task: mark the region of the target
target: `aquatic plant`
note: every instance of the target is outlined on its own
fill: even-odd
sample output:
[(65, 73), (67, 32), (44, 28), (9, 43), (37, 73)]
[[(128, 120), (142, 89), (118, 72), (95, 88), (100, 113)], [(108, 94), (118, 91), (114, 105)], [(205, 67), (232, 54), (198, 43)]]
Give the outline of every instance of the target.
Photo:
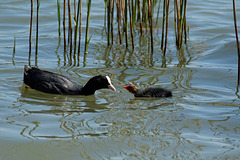
[(183, 35), (185, 35), (185, 44), (186, 42), (186, 6), (187, 0), (180, 0), (180, 5), (178, 0), (175, 0), (174, 3), (174, 13), (175, 35), (176, 44), (177, 48), (181, 48), (183, 40)]
[[(154, 53), (154, 39), (160, 35), (154, 33), (156, 29), (158, 31), (161, 27), (161, 48), (164, 57), (166, 53), (168, 32), (169, 16), (172, 12), (169, 12), (170, 4), (170, 0), (149, 0), (104, 0), (105, 8), (105, 14), (104, 22), (106, 29), (107, 46), (113, 45), (116, 35), (120, 44), (124, 43), (122, 39), (124, 36), (126, 49), (128, 49), (130, 42), (132, 51), (139, 46), (135, 44), (135, 39), (141, 43), (141, 36), (148, 37), (151, 55)], [(66, 64), (67, 57), (71, 66), (72, 64), (72, 57), (74, 60), (74, 65), (79, 64), (81, 39), (82, 9), (82, 0), (76, 1), (72, 4), (70, 0), (63, 0), (63, 13), (62, 22), (64, 46), (64, 64)], [(175, 34), (176, 45), (177, 49), (181, 48), (184, 42), (186, 43), (187, 38), (186, 23), (186, 12), (187, 0), (174, 0), (174, 7), (173, 14), (174, 18)], [(91, 0), (87, 0), (87, 13), (84, 56), (85, 60), (91, 35), (89, 39), (90, 14), (91, 8)], [(61, 39), (61, 22), (60, 1), (57, 0), (57, 6), (58, 28), (59, 39)], [(36, 45), (36, 57), (37, 59), (38, 37), (38, 21), (39, 1), (37, 1), (38, 5), (37, 6)], [(31, 54), (32, 12), (31, 13), (29, 41), (29, 58)], [(74, 8), (73, 17), (71, 10), (71, 4)], [(117, 34), (114, 36), (114, 30), (117, 30)], [(156, 6), (157, 8), (157, 14), (154, 13)], [(160, 17), (160, 11), (162, 11), (162, 17)], [(68, 26), (66, 26), (66, 20), (68, 20)], [(161, 8), (160, 3), (164, 3)], [(76, 62), (76, 55), (77, 57), (78, 64)], [(156, 20), (156, 24), (152, 22)], [(67, 36), (69, 40), (65, 40)], [(33, 7), (31, 6), (31, 12)], [(160, 20), (162, 23), (158, 23)], [(75, 54), (72, 54), (73, 50)]]
[(235, 0), (233, 0), (233, 13), (234, 19), (235, 33), (237, 46), (238, 58), (238, 80), (237, 93), (238, 91), (240, 79), (240, 49), (238, 35), (237, 21), (236, 14)]
[[(163, 10), (163, 15), (162, 30), (162, 37), (161, 44), (161, 48), (163, 51), (163, 53), (164, 57), (166, 53), (167, 43), (168, 27), (168, 20), (169, 10), (169, 6), (170, 0), (164, 0), (163, 8), (164, 12)], [(165, 15), (166, 17), (166, 25), (165, 22)], [(164, 47), (163, 49), (163, 45), (164, 43)], [(164, 30), (165, 28), (165, 32)]]
[(89, 26), (90, 16), (91, 4), (91, 0), (87, 0), (87, 18), (86, 29), (85, 44), (85, 48), (84, 53), (86, 54), (87, 53), (88, 45), (91, 39), (91, 38), (92, 37), (88, 38), (89, 32)]
[(30, 24), (29, 39), (29, 66), (31, 66), (31, 62), (30, 64), (31, 60), (30, 62), (31, 56), (31, 47), (32, 41), (31, 43), (32, 39), (32, 30), (33, 16), (33, 0), (31, 0), (31, 11)]
[(58, 29), (59, 37), (61, 37), (61, 15), (60, 8), (60, 4), (59, 0), (57, 0), (57, 6), (58, 20)]
[(135, 20), (133, 20), (132, 15), (134, 12), (133, 11), (132, 9), (132, 14), (131, 13), (131, 7), (134, 8), (133, 5), (133, 0), (131, 0), (131, 5), (129, 1), (129, 11), (130, 25), (130, 29), (132, 44), (132, 48), (134, 51), (134, 42), (133, 29), (133, 22), (135, 22)]
[(37, 0), (37, 8), (36, 23), (36, 42), (35, 46), (36, 44), (35, 49), (35, 66), (37, 66), (38, 51), (38, 36), (39, 22), (39, 12), (40, 4), (39, 0)]
[[(81, 20), (82, 4), (82, 0), (78, 0), (77, 16), (75, 29), (74, 46), (74, 56), (75, 58), (77, 53), (78, 61), (78, 67), (79, 65), (80, 50), (81, 40)], [(78, 44), (77, 43), (77, 34), (79, 37), (78, 42)], [(77, 52), (77, 47), (78, 46), (78, 50)], [(78, 33), (79, 30), (79, 34), (76, 33)]]
[(66, 47), (67, 49), (66, 44), (66, 17), (65, 19), (66, 15), (66, 0), (64, 0), (63, 9), (63, 25), (64, 39), (64, 59), (66, 59), (65, 53), (66, 51)]
[(68, 30), (68, 47), (70, 45), (69, 53), (70, 55), (70, 65), (72, 62), (72, 23), (71, 8), (71, 2), (72, 1), (68, 0), (68, 23), (69, 21)]

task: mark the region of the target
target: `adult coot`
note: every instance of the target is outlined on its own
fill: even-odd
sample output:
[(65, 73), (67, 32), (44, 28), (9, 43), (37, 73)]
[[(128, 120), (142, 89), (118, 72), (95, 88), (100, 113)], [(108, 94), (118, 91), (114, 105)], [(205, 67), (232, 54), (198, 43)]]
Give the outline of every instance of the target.
[(74, 95), (90, 95), (95, 93), (95, 91), (99, 89), (108, 88), (114, 91), (116, 91), (115, 87), (113, 86), (109, 77), (100, 75), (96, 76), (92, 78), (87, 82), (85, 86), (80, 85), (67, 77), (62, 75), (47, 71), (38, 69), (39, 68), (33, 67), (29, 68), (29, 67), (25, 65), (24, 68), (24, 77), (23, 82), (27, 85), (33, 89), (34, 89), (47, 93), (57, 94)]
[(170, 97), (172, 96), (172, 92), (168, 90), (158, 87), (153, 88), (151, 87), (143, 89), (138, 89), (136, 86), (132, 85), (128, 85), (123, 88), (127, 89), (130, 93), (133, 93), (135, 97)]

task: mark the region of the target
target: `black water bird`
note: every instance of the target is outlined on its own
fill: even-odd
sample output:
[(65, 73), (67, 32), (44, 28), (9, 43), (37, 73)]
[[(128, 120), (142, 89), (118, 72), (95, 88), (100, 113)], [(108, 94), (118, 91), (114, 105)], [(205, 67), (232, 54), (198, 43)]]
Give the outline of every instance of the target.
[(138, 89), (136, 86), (132, 85), (128, 85), (123, 87), (129, 91), (129, 92), (134, 94), (135, 97), (170, 97), (172, 96), (172, 92), (166, 89), (165, 89), (158, 87), (150, 87), (143, 89)]
[(39, 69), (35, 67), (31, 67), (31, 68), (26, 65), (24, 67), (24, 75), (23, 82), (27, 85), (33, 89), (47, 93), (57, 94), (72, 95), (89, 95), (94, 94), (96, 90), (107, 88), (116, 91), (115, 87), (113, 86), (109, 77), (100, 75), (93, 77), (83, 86), (75, 82), (67, 77), (66, 76), (47, 71)]

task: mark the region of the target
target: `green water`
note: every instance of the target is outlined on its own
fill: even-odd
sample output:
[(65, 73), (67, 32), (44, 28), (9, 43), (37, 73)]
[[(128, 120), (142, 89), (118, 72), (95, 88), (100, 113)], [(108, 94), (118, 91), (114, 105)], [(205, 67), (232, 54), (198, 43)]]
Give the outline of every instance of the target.
[[(119, 45), (115, 43), (111, 50), (107, 50), (107, 40), (104, 29), (104, 3), (100, 0), (92, 2), (90, 29), (91, 40), (85, 64), (83, 59), (84, 41), (81, 49), (80, 66), (70, 66), (68, 60), (64, 66), (63, 47), (63, 40), (59, 43), (57, 23), (56, 4), (58, 2), (42, 0), (40, 6), (39, 45), (38, 67), (47, 70), (66, 75), (81, 84), (85, 84), (89, 78), (97, 74), (108, 75), (118, 92), (107, 90), (100, 90), (91, 96), (68, 96), (47, 94), (30, 89), (26, 90), (22, 82), (24, 65), (28, 64), (28, 43), (30, 11), (30, 2), (25, 0), (19, 1), (8, 1), (0, 2), (0, 130), (0, 159), (46, 160), (75, 159), (239, 159), (240, 136), (239, 117), (239, 97), (237, 93), (237, 52), (233, 24), (232, 3), (225, 1), (188, 1), (187, 22), (190, 28), (188, 43), (180, 50), (176, 50), (172, 22), (169, 27), (169, 38), (166, 59), (163, 59), (159, 44), (161, 31), (155, 31), (156, 38), (153, 55), (149, 54), (148, 33), (141, 40), (135, 39), (138, 46), (134, 52), (125, 49), (125, 45)], [(172, 90), (173, 98), (136, 98), (122, 87), (130, 82), (138, 87), (159, 86)], [(84, 0), (83, 13), (83, 30), (85, 30), (86, 10), (86, 5)], [(16, 39), (16, 52), (13, 57), (14, 36)], [(34, 65), (34, 44), (31, 62)], [(35, 42), (35, 34), (33, 34), (33, 45)], [(85, 36), (83, 31), (82, 42)]]

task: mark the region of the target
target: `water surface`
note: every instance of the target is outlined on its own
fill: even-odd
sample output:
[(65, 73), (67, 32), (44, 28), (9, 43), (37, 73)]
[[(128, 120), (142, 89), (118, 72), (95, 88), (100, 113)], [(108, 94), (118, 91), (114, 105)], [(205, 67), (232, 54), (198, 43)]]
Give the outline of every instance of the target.
[[(38, 67), (44, 69), (69, 76), (80, 84), (85, 84), (89, 78), (97, 74), (109, 75), (118, 92), (113, 92), (109, 90), (100, 90), (91, 96), (76, 96), (54, 95), (43, 93), (30, 89), (26, 90), (22, 82), (24, 65), (28, 64), (28, 45), (30, 6), (29, 1), (24, 0), (20, 1), (8, 1), (0, 2), (0, 74), (0, 123), (1, 159), (57, 159), (195, 159), (238, 159), (240, 143), (239, 110), (239, 97), (237, 93), (237, 53), (233, 23), (231, 2), (223, 1), (188, 1), (187, 19), (190, 29), (188, 43), (180, 50), (176, 50), (173, 37), (173, 26), (170, 25), (168, 46), (166, 59), (162, 59), (162, 52), (159, 47), (160, 37), (155, 39), (155, 45), (153, 57), (149, 53), (146, 36), (140, 41), (135, 42), (142, 45), (133, 52), (125, 49), (124, 45), (115, 44), (110, 52), (106, 47), (107, 43), (104, 28), (104, 4), (101, 0), (92, 2), (90, 34), (92, 38), (90, 42), (86, 63), (83, 63), (83, 53), (80, 58), (80, 66), (64, 65), (63, 48), (63, 40), (59, 43), (57, 23), (56, 2), (41, 1), (40, 10), (39, 46)], [(173, 98), (135, 98), (122, 87), (130, 82), (140, 87), (159, 86), (172, 90)], [(16, 37), (16, 52), (13, 57), (13, 45), (14, 37)], [(86, 5), (84, 0), (83, 13), (86, 13)], [(30, 62), (34, 64), (34, 55)], [(85, 31), (85, 20), (82, 27)], [(82, 53), (84, 48), (82, 43)]]

